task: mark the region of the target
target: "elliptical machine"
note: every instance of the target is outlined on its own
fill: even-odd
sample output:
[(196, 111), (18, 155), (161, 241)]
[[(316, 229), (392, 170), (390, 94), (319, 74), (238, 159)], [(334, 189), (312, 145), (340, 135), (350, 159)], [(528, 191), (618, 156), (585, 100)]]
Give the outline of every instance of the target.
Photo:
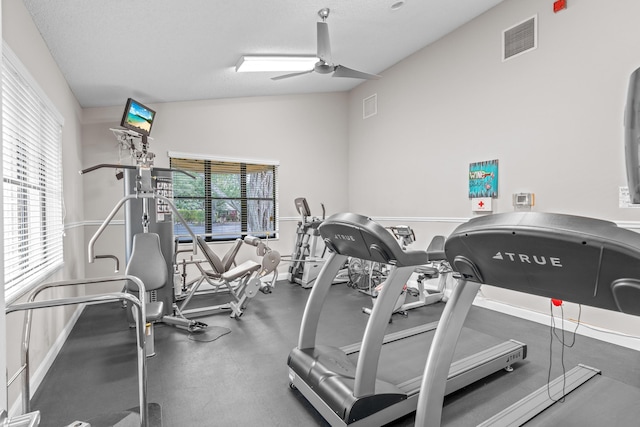
[[(429, 263), (415, 267), (414, 271), (417, 275), (416, 287), (405, 284), (392, 312), (408, 316), (408, 310), (433, 304), (440, 301), (446, 302), (445, 290), (448, 279), (453, 272), (445, 256), (444, 249), (445, 237), (440, 235), (434, 236), (427, 249), (429, 256)], [(391, 232), (402, 249), (406, 250), (415, 240), (415, 234), (411, 226), (401, 225), (387, 227)], [(384, 274), (383, 280), (369, 291), (372, 298), (372, 305), (376, 304), (376, 298), (386, 283), (387, 270), (380, 269)], [(439, 279), (436, 287), (425, 286), (425, 281)], [(419, 299), (406, 303), (407, 294)], [(362, 311), (367, 314), (371, 314), (372, 308), (363, 307)]]
[(325, 215), (325, 207), (322, 203), (322, 218), (313, 217), (305, 197), (301, 197), (294, 200), (297, 212), (301, 215), (301, 219), (298, 223), (296, 231), (296, 239), (291, 257), (291, 264), (288, 271), (288, 278), (290, 283), (298, 283), (304, 288), (308, 288), (312, 287), (319, 273), (323, 263), (326, 249), (323, 242), (319, 241), (322, 247), (320, 254), (318, 244), (319, 236), (318, 227), (324, 221)]

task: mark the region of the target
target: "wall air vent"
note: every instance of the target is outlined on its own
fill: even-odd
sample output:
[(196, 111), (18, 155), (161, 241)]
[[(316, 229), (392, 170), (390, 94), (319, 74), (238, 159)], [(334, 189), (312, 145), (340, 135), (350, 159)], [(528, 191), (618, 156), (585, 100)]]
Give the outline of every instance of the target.
[(503, 55), (502, 60), (505, 61), (519, 55), (534, 49), (537, 47), (537, 15), (535, 15), (514, 26), (503, 31)]
[(373, 116), (377, 114), (377, 94), (375, 94), (363, 99), (363, 120)]

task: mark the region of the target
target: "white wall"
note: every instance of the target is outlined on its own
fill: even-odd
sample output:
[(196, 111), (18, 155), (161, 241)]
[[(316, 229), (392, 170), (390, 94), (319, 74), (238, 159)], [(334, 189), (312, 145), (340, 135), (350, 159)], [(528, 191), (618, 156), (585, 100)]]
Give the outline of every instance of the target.
[[(149, 105), (157, 111), (149, 149), (157, 155), (155, 165), (169, 167), (167, 152), (171, 151), (237, 158), (276, 160), (280, 161), (279, 172), (280, 239), (270, 245), (284, 254), (291, 254), (297, 217), (293, 200), (297, 197), (307, 197), (313, 214), (320, 215), (320, 203), (324, 202), (328, 214), (345, 210), (347, 206), (347, 93), (331, 93), (327, 94), (245, 98), (158, 104)], [(118, 163), (117, 141), (108, 128), (118, 127), (126, 99), (121, 107), (84, 109), (82, 138), (84, 146), (83, 168), (102, 163)], [(84, 176), (85, 216), (88, 222), (102, 221), (123, 194), (122, 183), (114, 179), (114, 170), (99, 170)], [(115, 232), (98, 240), (96, 247), (102, 253), (114, 253), (124, 260), (124, 232), (121, 223), (111, 226)], [(99, 261), (86, 267), (88, 275), (101, 275), (109, 272), (114, 265), (108, 261)], [(250, 247), (245, 247), (239, 258), (255, 256)], [(87, 242), (98, 227), (90, 224), (86, 234)], [(226, 244), (217, 244), (215, 251), (222, 255), (226, 249)], [(280, 270), (285, 273), (288, 265), (283, 262)], [(123, 161), (130, 161), (125, 152)]]
[[(638, 219), (637, 211), (618, 208), (617, 186), (625, 185), (622, 140), (622, 115), (628, 76), (640, 63), (636, 57), (640, 3), (630, 0), (619, 0), (614, 8), (604, 9), (600, 0), (569, 1), (569, 9), (554, 15), (550, 4), (532, 0), (509, 0), (470, 23), (386, 71), (383, 79), (361, 85), (350, 93), (232, 99), (151, 105), (158, 111), (151, 150), (158, 154), (157, 165), (167, 166), (166, 150), (171, 150), (224, 156), (280, 160), (280, 191), (281, 239), (272, 245), (283, 253), (289, 253), (293, 242), (296, 216), (292, 199), (306, 195), (315, 214), (323, 201), (329, 213), (350, 209), (390, 223), (406, 222), (416, 228), (420, 245), (425, 245), (434, 233), (446, 234), (471, 215), (467, 192), (467, 174), (469, 162), (500, 159), (500, 197), (496, 202), (498, 212), (511, 211), (510, 194), (528, 190), (537, 193), (537, 210), (587, 215), (635, 224)], [(56, 278), (81, 277), (85, 274), (86, 242), (122, 194), (121, 183), (115, 180), (113, 171), (103, 170), (81, 177), (76, 172), (93, 164), (118, 162), (117, 145), (108, 127), (118, 126), (123, 107), (81, 110), (21, 2), (3, 0), (3, 36), (66, 119), (63, 134), (64, 175), (67, 234), (65, 238), (65, 268)], [(501, 30), (537, 13), (539, 17), (539, 49), (505, 63), (500, 61)], [(36, 316), (34, 361), (37, 365), (63, 328), (73, 309)], [(588, 309), (582, 320), (623, 332), (638, 329), (638, 319)], [(485, 296), (545, 312), (547, 302), (485, 287)], [(8, 372), (17, 369), (18, 330), (22, 319), (7, 318)], [(123, 256), (122, 225), (115, 225), (100, 249)], [(378, 116), (362, 120), (362, 98), (378, 93)], [(112, 264), (107, 261), (86, 266), (88, 276), (112, 274)]]
[[(638, 228), (639, 210), (618, 208), (618, 187), (625, 185), (623, 133), (623, 113), (629, 76), (640, 64), (638, 51), (640, 2), (629, 0), (617, 1), (615, 7), (605, 7), (601, 0), (570, 1), (567, 10), (554, 15), (551, 3), (532, 0), (508, 0), (461, 28), (382, 73), (385, 78), (358, 86), (349, 96), (349, 208), (376, 217), (411, 223), (426, 242), (433, 234), (450, 232), (461, 219), (472, 217), (468, 192), (468, 167), (471, 162), (499, 159), (499, 198), (494, 201), (495, 212), (512, 211), (511, 194), (518, 192), (535, 192), (537, 211), (560, 212), (613, 220)], [(536, 14), (538, 18), (538, 49), (505, 62), (501, 61), (501, 31)], [(619, 331), (638, 334), (639, 318), (585, 309), (583, 321)], [(548, 313), (548, 301), (484, 286), (486, 297)], [(378, 97), (378, 115), (362, 120), (362, 100), (375, 92)]]
[[(80, 167), (81, 148), (80, 141), (80, 123), (81, 109), (21, 1), (2, 0), (2, 35), (4, 39), (62, 115), (65, 121), (62, 133), (62, 137), (65, 219), (64, 258), (64, 268), (52, 276), (51, 280), (73, 279), (84, 276), (84, 267), (83, 228), (79, 226), (83, 219), (83, 204), (80, 195), (82, 184), (78, 179), (77, 171)], [(75, 307), (39, 310), (34, 316), (31, 352), (32, 375), (35, 373), (75, 312)], [(22, 313), (7, 316), (7, 336), (5, 349), (7, 353), (7, 368), (10, 377), (19, 367), (22, 324)], [(47, 292), (40, 298), (70, 296), (83, 292), (83, 289), (54, 292)], [(9, 391), (9, 406), (15, 401), (20, 387), (16, 383)]]

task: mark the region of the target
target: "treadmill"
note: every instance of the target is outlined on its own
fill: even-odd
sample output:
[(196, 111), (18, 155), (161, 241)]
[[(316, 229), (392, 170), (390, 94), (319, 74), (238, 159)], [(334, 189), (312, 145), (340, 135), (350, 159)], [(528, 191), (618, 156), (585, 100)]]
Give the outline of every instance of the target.
[[(426, 364), (416, 416), (416, 426), (439, 426), (446, 385), (446, 376), (452, 355), (447, 346), (454, 342), (469, 309), (468, 299), (483, 282), (503, 288), (629, 314), (640, 316), (640, 234), (617, 226), (614, 222), (569, 215), (533, 212), (513, 212), (475, 218), (457, 228), (445, 243), (446, 255), (452, 266), (461, 276), (441, 318), (448, 328), (439, 328)], [(640, 389), (603, 376), (597, 368), (579, 365), (479, 425), (484, 426), (585, 426), (630, 426), (640, 424)]]
[[(424, 364), (437, 326), (437, 322), (386, 335), (385, 331), (402, 288), (416, 268), (434, 259), (443, 259), (444, 252), (434, 258), (423, 250), (405, 251), (385, 228), (365, 216), (351, 213), (341, 213), (329, 217), (318, 229), (330, 253), (312, 289), (303, 315), (298, 344), (291, 352), (288, 359), (290, 385), (301, 393), (332, 426), (359, 426), (384, 425), (416, 410)], [(316, 343), (317, 330), (321, 312), (334, 277), (345, 262), (348, 256), (389, 264), (393, 266), (368, 320), (362, 342), (341, 348)], [(445, 392), (450, 393), (503, 369), (510, 370), (512, 365), (526, 358), (526, 345), (513, 340), (503, 342), (493, 337), (470, 330), (459, 331), (462, 340), (450, 350), (455, 354), (455, 361), (449, 365)]]

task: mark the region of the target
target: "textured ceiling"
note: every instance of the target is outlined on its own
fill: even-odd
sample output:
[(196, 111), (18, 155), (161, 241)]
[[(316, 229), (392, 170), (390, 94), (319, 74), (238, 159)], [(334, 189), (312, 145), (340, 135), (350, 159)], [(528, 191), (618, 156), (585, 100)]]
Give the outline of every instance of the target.
[(123, 105), (128, 96), (146, 103), (305, 93), (347, 91), (360, 84), (361, 80), (313, 73), (273, 82), (270, 78), (282, 73), (235, 73), (235, 66), (240, 56), (250, 54), (315, 54), (317, 11), (324, 7), (331, 8), (328, 24), (334, 62), (362, 71), (383, 75), (386, 69), (498, 4), (503, 0), (407, 0), (398, 11), (390, 7), (398, 0), (271, 0), (236, 0), (230, 1), (200, 0), (23, 0), (33, 19), (76, 97), (83, 107)]

